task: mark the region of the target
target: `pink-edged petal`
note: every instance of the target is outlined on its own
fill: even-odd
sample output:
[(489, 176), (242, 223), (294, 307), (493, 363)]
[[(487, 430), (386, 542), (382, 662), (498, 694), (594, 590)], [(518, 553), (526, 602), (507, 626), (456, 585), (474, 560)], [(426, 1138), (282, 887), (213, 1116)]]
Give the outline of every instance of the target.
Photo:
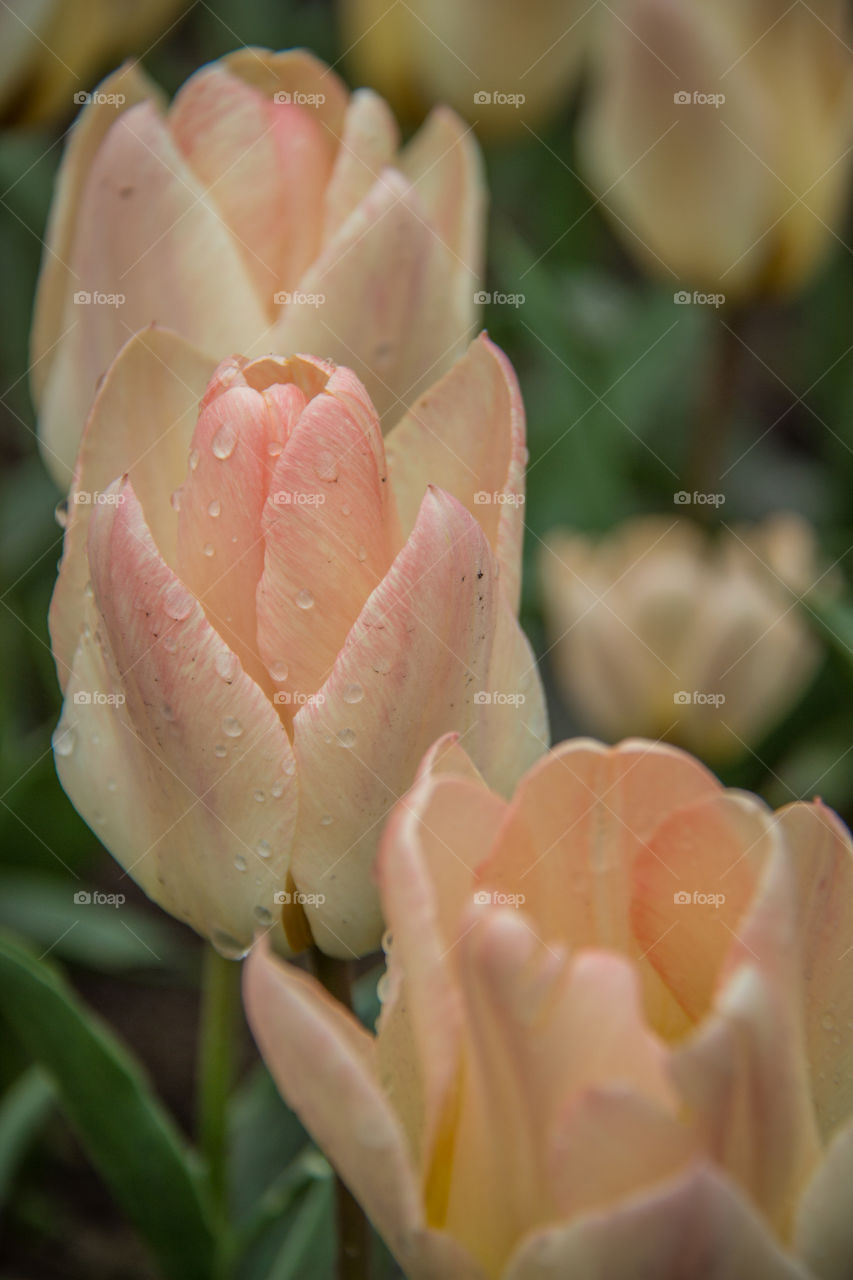
[(205, 609), (208, 618), (254, 680), (272, 692), (269, 674), (258, 649), (255, 595), (264, 569), (263, 515), (275, 462), (275, 451), (283, 449), (307, 402), (301, 389), (290, 383), (262, 392), (245, 385), (233, 385), (222, 390), (202, 409), (192, 440), (189, 468), (179, 496), (178, 531), (178, 567), (181, 577)]
[(56, 740), (57, 767), (64, 787), (82, 815), (124, 867), (151, 897), (227, 950), (246, 949), (257, 927), (272, 927), (281, 916), (274, 895), (286, 885), (297, 806), (293, 757), (286, 733), (271, 703), (238, 665), (229, 662), (230, 681), (221, 678), (222, 660), (231, 654), (186, 589), (159, 556), (130, 484), (109, 491), (116, 501), (99, 509), (90, 527), (89, 550), (94, 594), (91, 625), (81, 638)]
[(511, 605), (517, 609), (520, 590), (521, 556), (524, 522), (524, 469), (526, 458), (524, 407), (514, 370), (502, 352), (482, 333), (446, 375), (424, 394), (390, 433), (387, 440), (388, 465), (404, 532), (412, 528), (427, 484), (434, 483), (454, 494), (481, 524), (501, 564), (503, 588)]
[(229, 229), (267, 315), (272, 319), (277, 307), (276, 292), (292, 289), (316, 255), (320, 242), (324, 193), (332, 170), (336, 141), (311, 108), (270, 98), (218, 64), (195, 73), (178, 93), (169, 115), (169, 129), (184, 158)]
[(332, 375), (324, 392), (310, 402), (277, 460), (270, 481), (269, 499), (263, 512), (264, 566), (257, 590), (258, 648), (271, 673), (280, 672), (279, 696), (294, 705), (298, 699), (315, 693), (326, 680), (350, 630), (371, 592), (382, 580), (392, 562), (398, 538), (396, 516), (386, 480), (385, 458), (379, 424), (362, 387), (349, 371), (341, 368)]
[(259, 47), (244, 47), (224, 57), (220, 62), (226, 71), (272, 99), (276, 93), (289, 94), (292, 99), (310, 98), (312, 109), (328, 131), (339, 138), (342, 134), (349, 95), (342, 81), (330, 67), (305, 49), (290, 49), (275, 52)]
[(804, 979), (803, 991), (806, 1044), (811, 1070), (811, 1087), (821, 1129), (825, 1136), (853, 1114), (853, 853), (849, 831), (833, 812), (818, 802), (788, 806), (777, 813), (777, 821), (790, 855), (794, 881), (801, 971)]
[(700, 1019), (708, 1009), (725, 961), (757, 889), (768, 855), (777, 844), (771, 814), (758, 800), (730, 791), (713, 793), (663, 819), (638, 852), (633, 864), (631, 922), (638, 946), (692, 1022)]
[[(120, 115), (102, 141), (87, 174), (67, 260), (74, 276), (74, 292), (68, 291), (62, 316), (63, 337), (50, 370), (41, 408), (42, 433), (48, 449), (63, 452), (58, 442), (82, 427), (98, 381), (127, 337), (153, 322), (174, 329), (199, 348), (216, 354), (245, 349), (266, 331), (268, 322), (225, 223), (186, 165), (153, 105), (145, 102)], [(89, 302), (73, 301), (82, 292), (94, 298)]]
[(384, 170), (392, 163), (399, 139), (399, 132), (394, 116), (382, 98), (370, 89), (360, 89), (353, 93), (346, 113), (342, 138), (329, 184), (325, 194), (325, 221), (323, 241), (328, 242), (367, 195)]
[(114, 479), (128, 474), (160, 552), (168, 564), (174, 567), (177, 519), (169, 498), (183, 477), (198, 404), (214, 364), (173, 332), (152, 328), (134, 335), (121, 350), (99, 389), (87, 421), (70, 494), (62, 562), (50, 610), (51, 641), (61, 687), (67, 682), (83, 619), (83, 593), (90, 576), (86, 549), (89, 521)]
[(622, 1204), (540, 1233), (522, 1244), (502, 1274), (502, 1280), (549, 1280), (556, 1276), (577, 1276), (587, 1280), (620, 1280), (624, 1277), (648, 1277), (657, 1280), (773, 1280), (812, 1280), (806, 1268), (783, 1250), (757, 1214), (725, 1179), (710, 1168), (698, 1167), (658, 1190), (631, 1198)]
[[(454, 499), (438, 490), (429, 490), (414, 530), (380, 586), (374, 591), (350, 633), (318, 700), (300, 709), (294, 721), (294, 746), (299, 762), (302, 789), (299, 852), (294, 874), (301, 890), (326, 894), (326, 905), (312, 912), (312, 928), (321, 947), (345, 955), (374, 947), (381, 933), (381, 918), (368, 871), (374, 859), (381, 821), (414, 780), (423, 752), (440, 734), (453, 730), (476, 737), (483, 713), (491, 709), (476, 702), (475, 692), (486, 687), (499, 599), (495, 562), (480, 527)], [(522, 710), (517, 739), (523, 754), (527, 741)], [(507, 742), (504, 769), (511, 769), (516, 744)]]
[(573, 1099), (553, 1130), (549, 1144), (553, 1162), (551, 1180), (554, 1195), (562, 1216), (569, 1218), (609, 1205), (672, 1176), (689, 1163), (697, 1147), (689, 1130), (669, 1112), (633, 1091), (606, 1086), (589, 1088)]
[(459, 733), (452, 732), (441, 736), (426, 752), (418, 769), (417, 779), (418, 783), (430, 775), (451, 774), (479, 783), (483, 783), (482, 775), (462, 746)]
[(853, 1184), (853, 1122), (849, 1122), (834, 1138), (801, 1196), (797, 1210), (794, 1237), (795, 1250), (819, 1280), (848, 1280), (853, 1249), (853, 1216), (850, 1203), (850, 1189)]
[(387, 429), (413, 400), (450, 367), (471, 339), (475, 312), (473, 301), (464, 315), (448, 304), (458, 261), (435, 233), (414, 190), (397, 172), (387, 169), (300, 281), (299, 294), (283, 311), (272, 337), (264, 340), (265, 349), (318, 351), (353, 369), (364, 383)]

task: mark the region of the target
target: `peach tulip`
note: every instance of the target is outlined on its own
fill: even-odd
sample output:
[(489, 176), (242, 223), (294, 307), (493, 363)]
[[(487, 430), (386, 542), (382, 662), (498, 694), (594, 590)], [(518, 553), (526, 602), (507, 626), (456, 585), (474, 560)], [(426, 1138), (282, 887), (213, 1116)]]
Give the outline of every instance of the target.
[(60, 780), (75, 806), (109, 850), (152, 898), (232, 955), (246, 951), (259, 924), (272, 930), (277, 947), (299, 949), (312, 939), (331, 954), (350, 956), (378, 945), (382, 920), (370, 870), (383, 816), (412, 780), (425, 747), (443, 730), (459, 729), (490, 782), (505, 792), (548, 743), (536, 665), (517, 622), (525, 455), (523, 410), (512, 367), (485, 336), (399, 421), (384, 445), (375, 408), (353, 372), (311, 357), (228, 359), (217, 367), (171, 332), (152, 328), (131, 338), (107, 374), (88, 420), (72, 488), (60, 572), (51, 608), (51, 636), (65, 703), (53, 743)]
[(411, 1280), (543, 1280), (549, 1276), (587, 1280), (845, 1280), (853, 1264), (853, 847), (846, 827), (818, 802), (793, 804), (773, 815), (757, 798), (725, 789), (696, 760), (674, 748), (635, 740), (610, 749), (585, 739), (565, 743), (532, 767), (509, 804), (488, 788), (451, 734), (430, 750), (416, 784), (388, 821), (376, 866), (391, 937), (375, 1038), (305, 973), (276, 959), (259, 943), (248, 960), (244, 992), (251, 1027), (279, 1088), (352, 1189)]
[(801, 517), (781, 513), (753, 527), (724, 530), (716, 542), (691, 521), (658, 517), (630, 520), (600, 540), (558, 531), (550, 536), (540, 558), (544, 605), (554, 670), (569, 706), (577, 712), (583, 728), (613, 741), (630, 734), (667, 738), (711, 761), (731, 758), (753, 746), (796, 704), (817, 669), (823, 652), (797, 602), (815, 583), (830, 584), (826, 573), (820, 569), (813, 530)]
[(153, 322), (172, 329), (208, 354), (315, 351), (355, 369), (389, 426), (401, 409), (448, 369), (474, 334), (480, 267), (484, 194), (478, 150), (466, 127), (450, 112), (439, 108), (412, 141), (400, 151), (397, 126), (385, 102), (368, 90), (349, 96), (333, 71), (306, 53), (244, 49), (200, 70), (186, 82), (167, 111), (157, 89), (135, 65), (117, 71), (81, 115), (65, 154), (49, 225), (32, 338), (33, 384), (44, 458), (61, 487), (67, 488), (86, 415), (99, 379), (130, 335)]
[(846, 0), (824, 0), (780, 6), (776, 0), (621, 0), (614, 10), (602, 9), (595, 46), (593, 89), (581, 133), (584, 165), (618, 233), (645, 265), (675, 286), (713, 290), (729, 297), (785, 293), (801, 285), (837, 240), (849, 189), (851, 144), (853, 140), (853, 53)]

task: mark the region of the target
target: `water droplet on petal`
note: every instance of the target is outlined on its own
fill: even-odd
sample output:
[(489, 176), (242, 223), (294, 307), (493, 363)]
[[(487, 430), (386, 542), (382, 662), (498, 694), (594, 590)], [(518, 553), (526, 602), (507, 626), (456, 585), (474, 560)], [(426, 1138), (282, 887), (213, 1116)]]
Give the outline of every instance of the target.
[(321, 451), (317, 458), (315, 465), (315, 471), (319, 479), (326, 483), (334, 482), (338, 476), (338, 471), (337, 462), (333, 454), (327, 451)]
[(358, 547), (357, 557), (360, 562), (364, 562), (367, 558), (367, 549), (363, 545)]
[(835, 1025), (835, 1020), (831, 1014), (825, 1014), (822, 1018), (821, 1022), (824, 1029), (830, 1031), (834, 1029)]
[(258, 789), (254, 791), (253, 796), (255, 802), (261, 803), (265, 802), (265, 795), (264, 790)]
[(349, 704), (356, 704), (362, 700), (364, 693), (362, 686), (356, 682), (345, 685), (343, 693), (343, 700)]
[(108, 792), (115, 793), (118, 789), (118, 784), (114, 778), (109, 778), (106, 785)]
[(340, 745), (346, 748), (351, 748), (355, 745), (356, 739), (356, 732), (350, 728), (345, 728), (337, 731), (337, 738)]
[(167, 615), (176, 621), (184, 621), (192, 611), (194, 603), (193, 598), (180, 582), (174, 582), (167, 587), (163, 597), (163, 608)]
[(222, 728), (226, 736), (234, 738), (241, 736), (243, 732), (243, 727), (240, 721), (236, 717), (230, 716), (226, 716), (222, 721)]
[(272, 850), (270, 843), (263, 839), (256, 844), (256, 852), (260, 858), (265, 859), (271, 858)]
[(191, 450), (189, 457), (189, 464), (190, 470), (194, 472), (198, 467), (200, 458), (199, 451), (195, 448)]
[(84, 590), (84, 595), (89, 599), (94, 599), (94, 589), (91, 581), (87, 581)]
[(381, 943), (382, 949), (387, 956), (391, 952), (393, 943), (393, 935), (391, 929), (386, 929), (382, 936)]
[(213, 499), (208, 505), (207, 511), (210, 516), (214, 518), (218, 517), (221, 512), (221, 502), (217, 499)]
[(162, 715), (167, 722), (172, 722), (176, 719), (174, 710), (171, 705), (167, 703), (162, 706)]
[(175, 653), (177, 649), (177, 640), (173, 635), (169, 634), (163, 638), (163, 646), (166, 651), (171, 654)]
[(76, 735), (73, 727), (67, 726), (57, 728), (52, 735), (52, 744), (54, 752), (61, 757), (67, 757), (71, 755), (74, 749), (76, 742)]
[(306, 589), (301, 589), (295, 597), (295, 601), (298, 607), (304, 610), (307, 610), (313, 607), (314, 603), (313, 595)]
[(237, 672), (238, 662), (237, 656), (229, 650), (225, 649), (217, 653), (214, 662), (215, 671), (221, 679), (230, 684), (233, 680)]
[(287, 761), (283, 767), (283, 771), (286, 776), (293, 776), (296, 771), (296, 762), (294, 758), (292, 758)]
[(282, 442), (273, 440), (267, 444), (267, 452), (270, 457), (276, 457), (280, 455), (283, 450), (284, 446)]
[(288, 675), (288, 665), (284, 662), (279, 660), (271, 664), (269, 668), (270, 674), (273, 680), (277, 682), (282, 682), (286, 680)]
[(215, 554), (215, 550), (214, 546), (210, 543), (206, 543), (203, 548), (203, 552), (206, 557), (211, 557)]
[(247, 863), (245, 857), (241, 855), (237, 855), (234, 860), (234, 867), (239, 872), (245, 872), (247, 868)]
[(270, 911), (266, 908), (259, 905), (254, 908), (253, 914), (258, 923), (264, 926), (272, 925), (273, 917)]
[(213, 439), (211, 447), (215, 457), (220, 460), (224, 460), (230, 457), (234, 450), (237, 439), (237, 433), (233, 424), (226, 422), (219, 429)]
[(391, 669), (391, 661), (386, 657), (379, 657), (373, 664), (373, 670), (380, 674), (387, 674)]
[(320, 824), (324, 826), (328, 826), (332, 824), (334, 820), (331, 814), (324, 814), (320, 819)]
[(225, 930), (215, 928), (211, 934), (211, 942), (215, 949), (226, 959), (238, 960), (244, 958), (249, 948), (235, 939)]
[(68, 503), (67, 499), (62, 499), (55, 505), (54, 514), (57, 525), (64, 530), (68, 526)]
[(380, 977), (377, 983), (376, 993), (380, 1003), (384, 1003), (390, 996), (392, 983), (389, 973), (386, 971)]
[(181, 507), (182, 488), (177, 488), (172, 493), (170, 497), (170, 505), (175, 512), (179, 512)]
[(342, 507), (342, 514), (345, 516), (349, 516), (351, 513), (351, 506), (345, 503)]
[(284, 789), (284, 785), (282, 781), (277, 781), (271, 786), (270, 791), (272, 797), (278, 799), (283, 795)]
[(227, 754), (227, 748), (225, 744), (220, 743), (215, 745), (214, 752), (217, 758), (224, 758)]

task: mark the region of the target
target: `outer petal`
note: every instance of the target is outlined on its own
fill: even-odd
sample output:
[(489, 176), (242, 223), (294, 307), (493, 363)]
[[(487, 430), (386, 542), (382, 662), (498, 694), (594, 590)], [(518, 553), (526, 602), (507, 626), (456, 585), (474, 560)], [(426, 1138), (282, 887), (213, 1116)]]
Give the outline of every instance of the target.
[(42, 403), (42, 431), (46, 448), (62, 453), (61, 441), (76, 443), (97, 383), (127, 336), (155, 321), (174, 329), (202, 349), (216, 353), (244, 349), (267, 329), (265, 312), (252, 287), (227, 228), (191, 174), (153, 106), (146, 102), (129, 110), (115, 122), (98, 149), (81, 193), (69, 263), (75, 277), (75, 290), (125, 299), (116, 303), (77, 303), (67, 294), (61, 326), (67, 331), (51, 368)]
[(766, 1227), (728, 1182), (708, 1168), (699, 1168), (657, 1191), (626, 1201), (623, 1205), (544, 1232), (522, 1245), (504, 1274), (504, 1280), (549, 1280), (555, 1276), (578, 1276), (588, 1280), (614, 1280), (618, 1277), (652, 1277), (656, 1280), (741, 1280), (811, 1280), (809, 1272), (796, 1260), (784, 1254)]
[(67, 682), (83, 619), (83, 592), (90, 575), (86, 545), (90, 517), (114, 479), (128, 474), (160, 552), (171, 567), (176, 563), (177, 518), (169, 497), (183, 478), (199, 401), (212, 371), (214, 363), (172, 332), (151, 328), (133, 336), (121, 350), (100, 387), (87, 422), (70, 493), (62, 562), (50, 610), (51, 641), (61, 687)]
[[(486, 686), (499, 598), (493, 557), (478, 524), (450, 496), (430, 489), (415, 529), (383, 581), (370, 597), (321, 692), (324, 701), (302, 707), (294, 722), (294, 742), (303, 790), (298, 854), (294, 874), (301, 890), (326, 894), (326, 906), (312, 912), (312, 927), (319, 945), (335, 954), (349, 954), (375, 947), (382, 929), (376, 896), (366, 873), (375, 855), (379, 825), (392, 805), (411, 784), (425, 749), (444, 731), (477, 729), (482, 707), (473, 700), (475, 691)], [(521, 722), (506, 747), (511, 760), (526, 736)]]
[(229, 653), (200, 608), (158, 555), (130, 484), (110, 490), (116, 504), (99, 509), (89, 534), (94, 594), (93, 624), (81, 641), (55, 741), (59, 778), (84, 818), (149, 895), (232, 955), (248, 947), (256, 928), (274, 924), (275, 893), (285, 886), (296, 814), (293, 758), (288, 739), (271, 703), (239, 667), (223, 679), (221, 657)]
[(346, 1181), (406, 1271), (415, 1280), (440, 1280), (451, 1275), (462, 1280), (483, 1280), (482, 1274), (452, 1241), (425, 1231), (417, 1179), (398, 1118), (377, 1081), (373, 1059), (373, 1040), (343, 1007), (335, 1003), (313, 978), (273, 958), (263, 945), (255, 946), (245, 967), (244, 996), (249, 1024), (282, 1094)]
[(353, 94), (346, 113), (343, 134), (330, 181), (325, 194), (325, 219), (323, 242), (328, 242), (367, 195), (384, 170), (391, 165), (398, 145), (399, 131), (393, 115), (382, 98), (370, 89), (360, 89)]
[(853, 1216), (850, 1204), (850, 1189), (853, 1184), (853, 1121), (835, 1136), (828, 1150), (802, 1195), (797, 1211), (794, 1241), (796, 1252), (820, 1280), (847, 1280), (853, 1255)]
[(331, 68), (305, 49), (291, 49), (275, 52), (252, 45), (238, 50), (220, 60), (225, 70), (271, 98), (278, 92), (288, 93), (292, 96), (307, 95), (318, 100), (312, 109), (330, 132), (338, 138), (342, 135), (349, 94), (343, 83)]
[[(319, 351), (352, 368), (365, 385), (387, 428), (399, 414), (398, 405), (407, 405), (449, 367), (472, 337), (474, 311), (463, 317), (446, 302), (453, 293), (459, 263), (431, 227), (417, 194), (399, 174), (386, 171), (302, 279), (298, 289), (306, 300), (292, 302), (282, 314), (273, 337), (263, 340), (266, 349)], [(471, 277), (471, 293), (477, 289), (476, 277)], [(317, 307), (312, 300), (319, 296), (324, 300)]]
[(413, 527), (427, 483), (434, 483), (456, 496), (482, 526), (501, 564), (504, 590), (511, 605), (517, 609), (520, 592), (521, 556), (524, 522), (524, 467), (527, 459), (524, 409), (515, 373), (503, 353), (483, 333), (440, 381), (422, 396), (388, 436), (387, 449), (389, 468), (405, 534)]

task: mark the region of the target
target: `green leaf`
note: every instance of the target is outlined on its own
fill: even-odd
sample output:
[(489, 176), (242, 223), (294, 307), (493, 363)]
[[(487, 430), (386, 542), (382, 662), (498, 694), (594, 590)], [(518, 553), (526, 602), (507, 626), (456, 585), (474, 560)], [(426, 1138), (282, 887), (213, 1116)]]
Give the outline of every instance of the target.
[(0, 1208), (5, 1204), (18, 1167), (30, 1143), (35, 1137), (55, 1101), (55, 1091), (51, 1080), (39, 1066), (33, 1066), (26, 1070), (5, 1093), (0, 1104)]
[(0, 1009), (28, 1051), (53, 1079), (63, 1110), (75, 1128), (93, 1164), (153, 1251), (165, 1276), (173, 1280), (210, 1280), (215, 1248), (201, 1193), (201, 1180), (191, 1154), (171, 1120), (152, 1093), (139, 1065), (101, 1022), (81, 1002), (57, 972), (4, 935), (0, 937)]
[(314, 1280), (330, 1280), (334, 1275), (336, 1247), (336, 1235), (333, 1214), (334, 1192), (334, 1177), (314, 1182), (305, 1193), (297, 1210), (290, 1220), (286, 1239), (267, 1276), (267, 1280), (299, 1280), (309, 1276)]

